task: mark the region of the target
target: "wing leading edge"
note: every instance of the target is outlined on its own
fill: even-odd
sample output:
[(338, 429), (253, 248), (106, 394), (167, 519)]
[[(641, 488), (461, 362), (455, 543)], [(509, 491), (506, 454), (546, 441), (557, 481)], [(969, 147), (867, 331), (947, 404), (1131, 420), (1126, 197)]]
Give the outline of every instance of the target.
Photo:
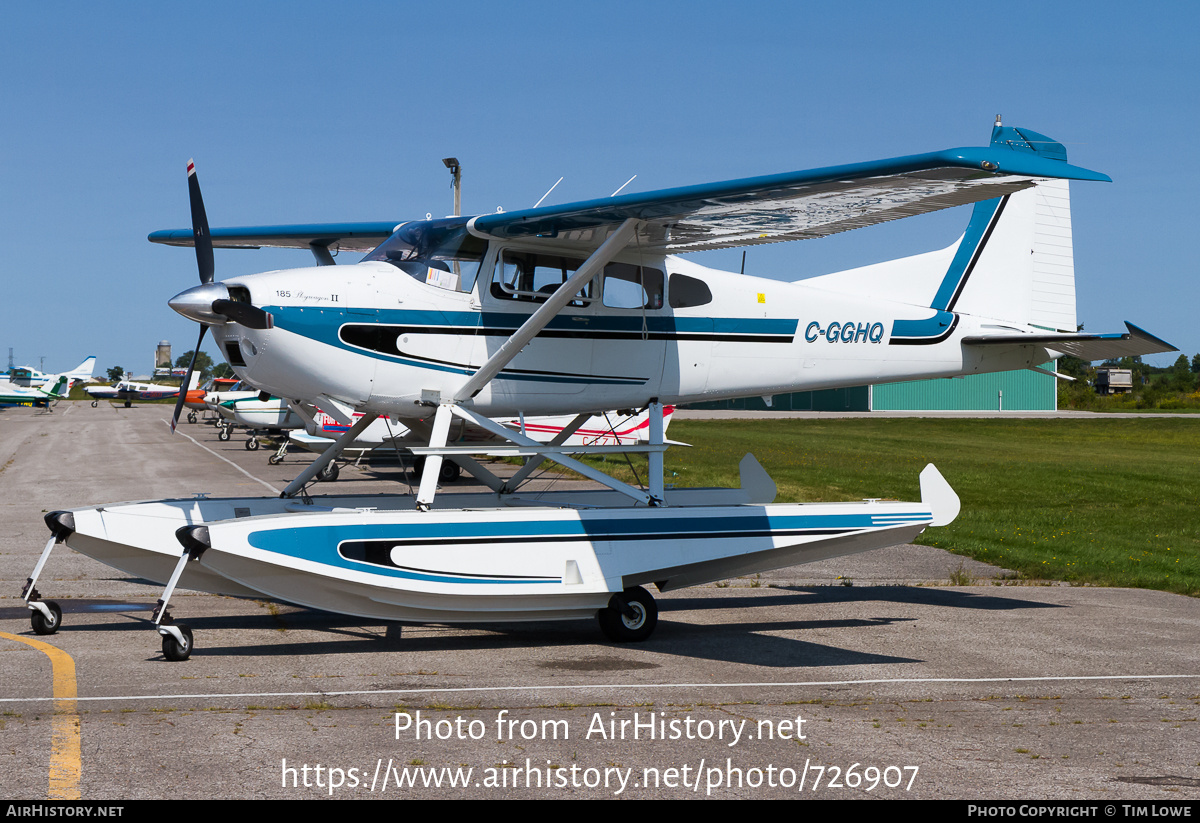
[(1111, 182), (1107, 175), (1068, 164), (1063, 146), (1033, 131), (996, 125), (988, 148), (961, 148), (857, 164), (743, 179), (476, 217), (469, 225), (477, 235), (595, 247), (620, 223), (631, 218), (642, 222), (635, 243), (643, 248), (669, 252), (697, 251), (819, 237), (883, 222), (998, 197), (1032, 186), (1037, 177)]
[[(223, 228), (211, 229), (210, 234), (214, 248), (256, 249), (266, 247), (309, 249), (315, 247), (332, 248), (353, 252), (368, 252), (389, 237), (401, 221), (361, 222)], [(148, 237), (150, 242), (168, 245), (191, 247), (195, 244), (192, 229), (175, 229), (152, 232)]]

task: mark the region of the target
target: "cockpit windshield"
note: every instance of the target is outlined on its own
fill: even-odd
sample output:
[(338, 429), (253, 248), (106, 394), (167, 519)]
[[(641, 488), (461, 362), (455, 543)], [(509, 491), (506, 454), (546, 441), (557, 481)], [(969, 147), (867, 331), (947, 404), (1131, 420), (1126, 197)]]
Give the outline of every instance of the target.
[(472, 290), (487, 248), (487, 242), (469, 234), (461, 218), (452, 218), (444, 221), (422, 221), (403, 224), (385, 241), (363, 258), (364, 262), (375, 260), (390, 263), (417, 280), (437, 287), (455, 291), (468, 292)]

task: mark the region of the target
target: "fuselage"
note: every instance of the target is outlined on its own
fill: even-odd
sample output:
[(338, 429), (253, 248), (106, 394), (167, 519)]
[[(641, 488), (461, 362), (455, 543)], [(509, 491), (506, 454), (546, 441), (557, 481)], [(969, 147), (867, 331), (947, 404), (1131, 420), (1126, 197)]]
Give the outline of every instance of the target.
[[(484, 415), (551, 414), (642, 407), (652, 399), (671, 404), (1006, 370), (1045, 362), (1046, 352), (989, 352), (961, 345), (962, 337), (999, 327), (996, 322), (926, 307), (707, 269), (678, 257), (620, 255), (470, 402)], [(467, 380), (536, 309), (556, 284), (554, 266), (561, 264), (565, 275), (579, 262), (529, 251), (491, 245), (470, 284), (468, 274), (431, 269), (421, 278), (383, 260), (264, 273), (225, 280), (224, 286), (246, 290), (250, 302), (272, 314), (272, 328), (252, 329), (231, 321), (213, 327), (213, 335), (238, 375), (277, 397), (318, 402), (322, 395), (360, 411), (412, 417), (418, 406), (449, 401)], [(510, 259), (531, 261), (517, 274)]]

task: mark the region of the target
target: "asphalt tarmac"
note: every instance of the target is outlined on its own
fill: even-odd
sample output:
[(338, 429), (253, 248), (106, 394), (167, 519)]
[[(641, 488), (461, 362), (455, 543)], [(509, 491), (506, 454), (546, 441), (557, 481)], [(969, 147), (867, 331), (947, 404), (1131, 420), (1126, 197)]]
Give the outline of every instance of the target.
[[(1131, 799), (1176, 808), (1200, 797), (1200, 600), (1152, 591), (1017, 584), (1009, 573), (925, 547), (905, 546), (657, 596), (661, 623), (648, 642), (620, 647), (606, 641), (593, 621), (457, 627), (378, 624), (270, 603), (178, 591), (171, 610), (195, 630), (196, 650), (187, 662), (167, 663), (148, 619), (160, 590), (63, 548), (53, 553), (37, 588), (64, 607), (64, 626), (54, 636), (35, 636), (19, 593), (49, 535), (41, 519), (45, 510), (206, 492), (213, 496), (273, 496), (311, 458), (293, 455), (270, 467), (267, 448), (248, 452), (240, 435), (222, 444), (211, 426), (185, 424), (171, 437), (168, 405), (119, 406), (60, 403), (56, 410), (0, 409), (0, 794), (9, 799), (404, 798), (942, 798), (1116, 803)], [(343, 468), (337, 492), (407, 493), (398, 467)]]

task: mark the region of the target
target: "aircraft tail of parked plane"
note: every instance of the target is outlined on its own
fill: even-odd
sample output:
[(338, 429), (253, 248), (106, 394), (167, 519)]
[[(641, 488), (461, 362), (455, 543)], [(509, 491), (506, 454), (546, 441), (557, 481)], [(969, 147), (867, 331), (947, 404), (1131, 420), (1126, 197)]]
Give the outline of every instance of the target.
[[(55, 384), (46, 390), (47, 394), (51, 395), (56, 398), (66, 397), (69, 393), (70, 387), (73, 381), (69, 374), (63, 374), (50, 378)], [(50, 381), (48, 381), (46, 386), (50, 386)]]
[[(9, 376), (12, 384), (25, 387), (36, 386), (46, 386), (52, 384), (59, 375), (44, 373), (31, 367), (14, 368)], [(69, 371), (62, 373), (72, 381), (84, 381), (92, 378), (97, 358), (93, 355), (86, 358), (80, 365)]]
[[(975, 203), (965, 232), (956, 242), (941, 250), (888, 261), (801, 281), (807, 286), (856, 295), (869, 294), (886, 300), (934, 309), (938, 314), (926, 321), (896, 323), (892, 343), (928, 344), (950, 337), (961, 314), (996, 322), (983, 325), (985, 333), (962, 338), (962, 343), (973, 347), (988, 346), (993, 357), (1003, 356), (1002, 346), (1012, 349), (1050, 343), (1051, 350), (1092, 360), (1172, 350), (1172, 346), (1128, 323), (1128, 334), (1078, 334), (1069, 186), (1067, 179), (1041, 178), (1028, 188)], [(990, 145), (1030, 152), (1051, 159), (1066, 161), (1064, 146), (1034, 131), (996, 125)], [(1048, 333), (1040, 339), (1033, 329)]]
[(1042, 180), (1029, 189), (975, 204), (966, 231), (954, 244), (939, 250), (800, 281), (808, 285), (846, 293), (870, 294), (897, 302), (990, 318), (1062, 332), (1074, 332), (1077, 328), (1069, 188), (1065, 180)]
[(65, 374), (73, 381), (82, 381), (90, 379), (93, 375), (97, 358), (93, 355), (87, 357), (80, 365)]
[[(869, 294), (893, 301), (1037, 327), (1048, 331), (1075, 332), (1077, 328), (1069, 186), (1066, 179), (1042, 178), (1030, 188), (975, 203), (965, 234), (947, 248), (806, 280), (806, 285), (847, 293)], [(1061, 144), (1029, 130), (995, 126), (990, 145), (1021, 148), (1047, 158), (1065, 160), (1067, 155)]]

